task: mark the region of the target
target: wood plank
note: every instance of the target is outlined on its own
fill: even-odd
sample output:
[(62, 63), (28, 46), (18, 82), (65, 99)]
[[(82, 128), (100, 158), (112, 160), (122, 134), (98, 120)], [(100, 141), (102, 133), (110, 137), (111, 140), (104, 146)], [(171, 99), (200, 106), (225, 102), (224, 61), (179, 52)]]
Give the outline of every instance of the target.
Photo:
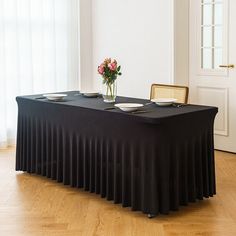
[(216, 236), (229, 236), (236, 235), (236, 155), (217, 151), (216, 156), (217, 195), (212, 198), (192, 204), (168, 215), (160, 215), (153, 219), (148, 219), (147, 216), (139, 212), (132, 212), (129, 208), (125, 208), (103, 199), (98, 195), (89, 193), (82, 190), (65, 186), (49, 179), (41, 176), (27, 174), (22, 172), (15, 172), (15, 149), (0, 150), (0, 236), (21, 236), (35, 235), (52, 236), (99, 235), (104, 236), (109, 235), (120, 236), (159, 235), (178, 236), (193, 235)]

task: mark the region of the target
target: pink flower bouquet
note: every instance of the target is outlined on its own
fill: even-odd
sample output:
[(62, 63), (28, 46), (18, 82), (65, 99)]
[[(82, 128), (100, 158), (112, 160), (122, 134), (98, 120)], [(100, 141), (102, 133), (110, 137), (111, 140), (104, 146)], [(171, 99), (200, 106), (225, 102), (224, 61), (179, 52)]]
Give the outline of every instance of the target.
[(116, 87), (115, 82), (117, 78), (117, 77), (121, 75), (120, 69), (122, 67), (117, 65), (117, 61), (114, 59), (108, 58), (104, 60), (104, 61), (102, 64), (98, 66), (98, 73), (102, 76), (103, 80), (103, 84), (106, 86), (106, 90), (103, 96), (105, 102), (113, 102), (115, 101), (116, 93)]
[(102, 64), (98, 66), (98, 72), (101, 76), (102, 75), (104, 85), (105, 84), (110, 84), (114, 83), (114, 81), (118, 78), (116, 77), (121, 75), (120, 68), (122, 67), (117, 65), (117, 61), (115, 59), (107, 58), (107, 60), (106, 58)]

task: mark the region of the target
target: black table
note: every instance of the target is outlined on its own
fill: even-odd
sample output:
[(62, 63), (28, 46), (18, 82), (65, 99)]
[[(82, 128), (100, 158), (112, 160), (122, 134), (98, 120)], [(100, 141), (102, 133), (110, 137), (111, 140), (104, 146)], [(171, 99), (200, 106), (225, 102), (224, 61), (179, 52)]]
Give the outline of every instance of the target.
[[(137, 210), (150, 214), (167, 213), (171, 210), (177, 210), (180, 205), (186, 205), (191, 202), (212, 196), (216, 193), (215, 180), (213, 129), (214, 119), (218, 108), (204, 106), (190, 105), (179, 107), (159, 107), (154, 104), (149, 105), (144, 108), (148, 112), (139, 114), (125, 113), (119, 110), (103, 110), (111, 105), (103, 102), (102, 98), (85, 98), (75, 91), (67, 92), (69, 96), (62, 102), (52, 102), (45, 99), (35, 99), (40, 95), (17, 97), (18, 109), (18, 123), (16, 161), (16, 170), (39, 174), (77, 188), (83, 188), (88, 191), (96, 193), (125, 207), (130, 206), (132, 210)], [(118, 97), (116, 102), (130, 102), (147, 103), (148, 100)]]

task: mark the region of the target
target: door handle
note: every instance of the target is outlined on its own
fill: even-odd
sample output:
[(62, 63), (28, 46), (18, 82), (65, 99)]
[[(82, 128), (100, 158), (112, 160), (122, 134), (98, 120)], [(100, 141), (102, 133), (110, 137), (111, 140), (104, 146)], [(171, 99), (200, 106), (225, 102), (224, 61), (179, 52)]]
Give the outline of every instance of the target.
[(233, 69), (235, 66), (232, 64), (228, 64), (230, 65), (219, 65), (220, 68), (228, 68)]

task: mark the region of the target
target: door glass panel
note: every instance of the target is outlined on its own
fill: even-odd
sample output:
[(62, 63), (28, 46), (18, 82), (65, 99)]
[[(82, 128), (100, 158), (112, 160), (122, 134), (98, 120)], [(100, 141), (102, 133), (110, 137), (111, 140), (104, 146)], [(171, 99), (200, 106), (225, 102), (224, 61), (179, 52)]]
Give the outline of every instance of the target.
[(222, 42), (223, 40), (222, 35), (223, 37), (222, 32), (222, 26), (215, 26), (214, 35), (214, 46), (217, 47), (221, 47), (223, 46), (223, 42)]
[(216, 50), (215, 48), (214, 55), (214, 68), (219, 68), (219, 65), (223, 64), (222, 63), (222, 48), (217, 48)]
[(212, 49), (210, 48), (203, 48), (202, 51), (202, 67), (206, 69), (211, 69), (212, 67)]
[(203, 39), (203, 43), (202, 46), (205, 47), (211, 47), (212, 45), (212, 26), (206, 26), (204, 27), (203, 28), (203, 37), (202, 35)]
[(223, 16), (222, 5), (221, 3), (216, 3), (215, 6), (214, 14), (214, 18), (215, 24), (223, 25), (222, 24), (223, 20)]
[(203, 24), (206, 25), (211, 25), (212, 23), (212, 12), (213, 14), (212, 9), (212, 4), (205, 4), (207, 5), (203, 5)]
[(219, 65), (222, 64), (223, 58), (223, 4), (222, 0), (202, 0), (201, 3), (201, 32), (201, 69), (209, 69), (213, 70), (215, 69), (219, 69)]

